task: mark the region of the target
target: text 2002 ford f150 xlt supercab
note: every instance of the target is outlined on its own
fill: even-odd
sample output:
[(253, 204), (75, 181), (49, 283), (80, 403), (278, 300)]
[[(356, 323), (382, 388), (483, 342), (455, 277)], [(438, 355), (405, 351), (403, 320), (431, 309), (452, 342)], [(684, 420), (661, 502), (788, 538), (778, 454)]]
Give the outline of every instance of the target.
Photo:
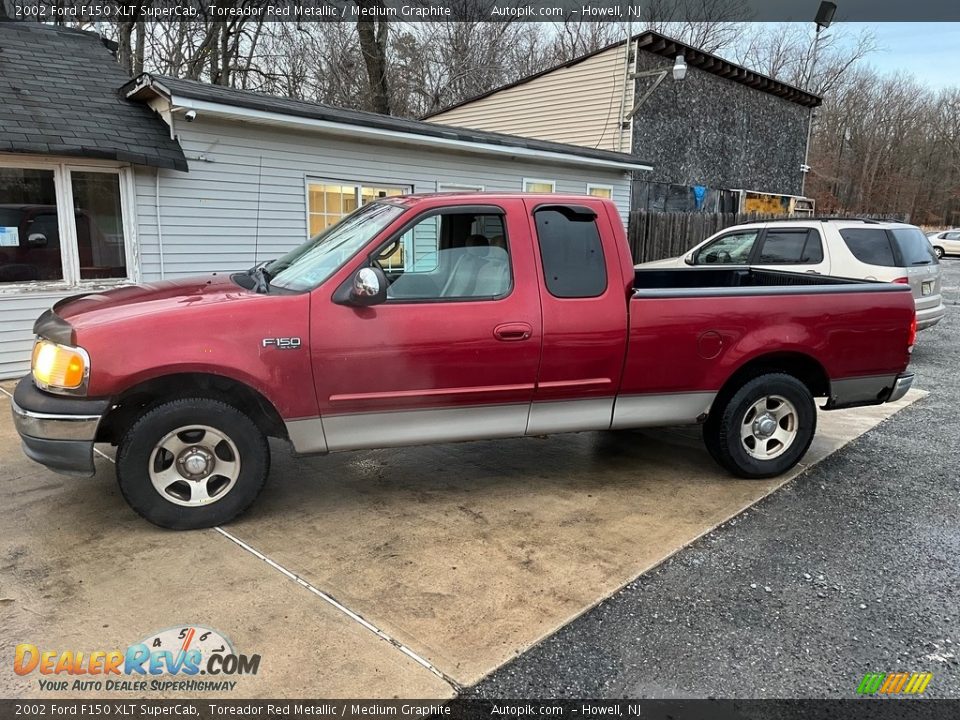
[(186, 530), (227, 522), (250, 505), (267, 479), (270, 457), (267, 436), (287, 439), (298, 454), (452, 441), (702, 422), (706, 447), (721, 465), (739, 477), (772, 477), (794, 466), (807, 450), (816, 428), (815, 396), (831, 408), (882, 403), (902, 397), (913, 379), (906, 371), (915, 335), (914, 303), (908, 286), (742, 268), (635, 270), (616, 207), (607, 200), (581, 196), (470, 193), (389, 198), (370, 203), (282, 258), (248, 272), (152, 283), (63, 300), (37, 320), (32, 372), (15, 390), (13, 413), (27, 455), (57, 471), (92, 475), (94, 441), (117, 444), (116, 469), (122, 493), (137, 512), (158, 525)]

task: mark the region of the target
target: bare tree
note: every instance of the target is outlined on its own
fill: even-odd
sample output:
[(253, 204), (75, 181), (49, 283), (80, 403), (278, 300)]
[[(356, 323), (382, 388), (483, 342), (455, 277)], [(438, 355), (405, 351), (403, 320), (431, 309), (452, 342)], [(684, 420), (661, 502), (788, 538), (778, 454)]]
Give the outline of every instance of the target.
[(370, 97), (370, 109), (383, 114), (391, 114), (390, 96), (387, 69), (388, 57), (389, 22), (383, 14), (384, 8), (383, 0), (354, 0), (361, 12), (373, 14), (373, 19), (361, 17), (357, 21), (356, 26), (367, 75)]

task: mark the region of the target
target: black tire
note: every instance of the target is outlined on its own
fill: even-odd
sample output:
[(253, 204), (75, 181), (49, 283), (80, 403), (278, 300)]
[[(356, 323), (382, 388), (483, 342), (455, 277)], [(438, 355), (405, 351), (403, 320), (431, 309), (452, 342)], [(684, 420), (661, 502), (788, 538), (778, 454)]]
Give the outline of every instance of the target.
[[(226, 403), (206, 398), (184, 398), (170, 401), (154, 407), (143, 414), (126, 432), (120, 441), (116, 458), (117, 479), (123, 496), (135, 511), (150, 522), (161, 527), (179, 530), (207, 528), (228, 522), (246, 510), (262, 490), (269, 472), (270, 452), (266, 437), (248, 416)], [(239, 456), (239, 467), (232, 485), (218, 499), (214, 497), (208, 504), (190, 507), (178, 504), (156, 489), (151, 479), (151, 457), (161, 441), (180, 427), (206, 426), (222, 434), (233, 444)], [(227, 459), (232, 456), (231, 448), (227, 446)], [(190, 482), (182, 486), (189, 489)], [(190, 437), (188, 433), (179, 437)]]
[(934, 248), (936, 256), (938, 259), (942, 259), (944, 257), (945, 253), (943, 249), (943, 248), (936, 246)]
[[(788, 374), (772, 373), (758, 376), (748, 380), (734, 392), (721, 395), (715, 403), (703, 428), (703, 438), (708, 451), (718, 464), (731, 473), (742, 478), (757, 479), (775, 477), (794, 467), (806, 452), (815, 434), (817, 419), (815, 401), (810, 391), (800, 380)], [(750, 454), (741, 439), (740, 430), (752, 406), (761, 399), (770, 396), (779, 396), (789, 401), (796, 410), (796, 430), (793, 439), (779, 455), (771, 459), (758, 459)]]

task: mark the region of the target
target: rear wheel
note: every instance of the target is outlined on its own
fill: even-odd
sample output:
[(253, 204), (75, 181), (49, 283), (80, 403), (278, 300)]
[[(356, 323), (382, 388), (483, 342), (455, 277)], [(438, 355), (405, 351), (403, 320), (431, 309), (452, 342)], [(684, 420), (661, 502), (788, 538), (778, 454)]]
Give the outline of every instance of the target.
[(732, 394), (728, 394), (713, 407), (703, 429), (705, 445), (713, 458), (723, 467), (733, 474), (745, 478), (768, 478), (782, 474), (794, 466), (806, 452), (814, 436), (817, 418), (814, 399), (808, 388), (798, 379), (790, 375), (775, 373), (751, 378)]
[(189, 398), (167, 402), (146, 412), (133, 424), (120, 441), (116, 460), (118, 481), (124, 497), (135, 511), (154, 524), (170, 529), (193, 529), (210, 527), (227, 522), (246, 510), (262, 489), (269, 471), (269, 447), (264, 435), (249, 417), (226, 403), (205, 398)]

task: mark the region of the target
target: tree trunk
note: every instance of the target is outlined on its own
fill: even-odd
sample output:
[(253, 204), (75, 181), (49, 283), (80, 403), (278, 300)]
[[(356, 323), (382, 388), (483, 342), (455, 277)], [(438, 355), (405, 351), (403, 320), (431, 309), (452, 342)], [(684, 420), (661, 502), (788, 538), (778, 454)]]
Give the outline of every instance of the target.
[[(370, 94), (370, 109), (376, 112), (390, 115), (391, 111), (387, 73), (387, 59), (388, 21), (384, 19), (359, 19), (357, 25), (360, 47), (365, 62)], [(384, 10), (383, 0), (354, 0), (362, 11), (376, 12)]]

